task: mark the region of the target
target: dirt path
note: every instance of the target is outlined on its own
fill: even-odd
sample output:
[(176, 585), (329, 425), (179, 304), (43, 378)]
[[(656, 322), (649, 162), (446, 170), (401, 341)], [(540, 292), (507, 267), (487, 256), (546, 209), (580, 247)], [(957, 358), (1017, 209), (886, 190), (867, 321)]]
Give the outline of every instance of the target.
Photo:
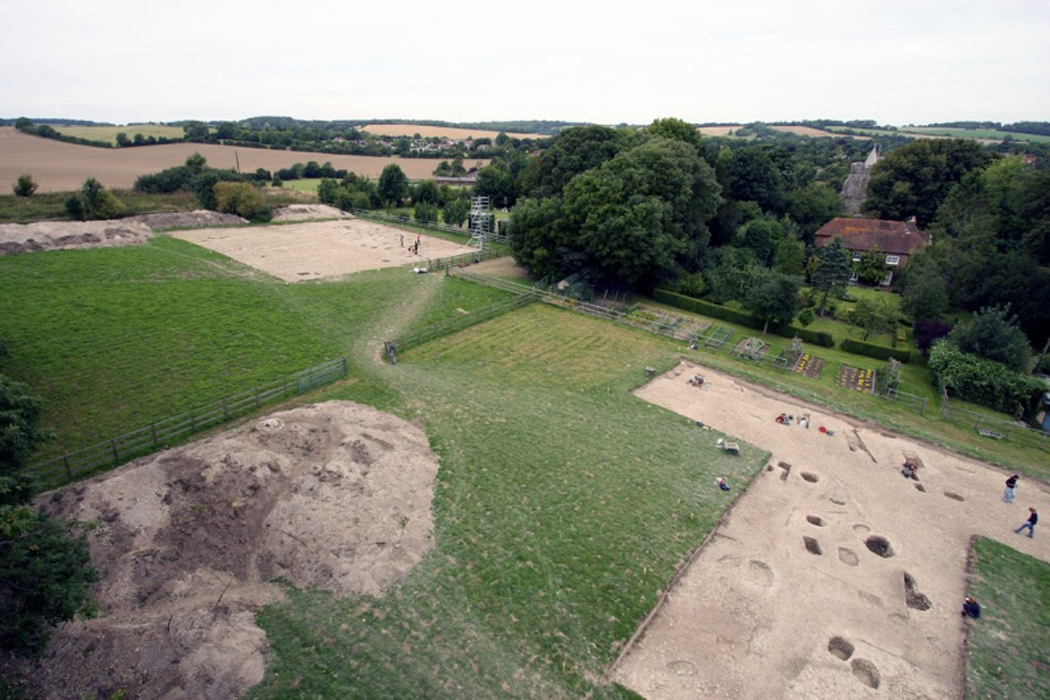
[(396, 305), (380, 318), (379, 322), (364, 335), (367, 339), (364, 351), (367, 357), (375, 362), (386, 364), (387, 360), (383, 356), (383, 344), (404, 331), (421, 315), (437, 292), (444, 277), (444, 273), (430, 273), (419, 276), (417, 290), (411, 297)]
[[(1006, 474), (999, 469), (766, 390), (759, 390), (730, 376), (685, 363), (636, 391), (637, 396), (773, 452), (769, 467), (751, 483), (636, 646), (612, 672), (613, 678), (648, 698), (822, 698), (865, 697), (877, 689), (888, 697), (929, 698), (961, 697), (964, 627), (958, 613), (966, 588), (965, 564), (971, 536), (988, 536), (1044, 560), (1050, 560), (1050, 539), (1016, 536), (1012, 531), (1026, 518), (1028, 505), (1050, 513), (1050, 489), (1027, 479), (1016, 503), (1007, 506), (1001, 499)], [(922, 461), (917, 482), (903, 478), (900, 470), (906, 454)], [(809, 418), (809, 427), (774, 422), (780, 413)], [(699, 371), (708, 379), (699, 391), (686, 381)], [(727, 473), (732, 487), (742, 481)]]

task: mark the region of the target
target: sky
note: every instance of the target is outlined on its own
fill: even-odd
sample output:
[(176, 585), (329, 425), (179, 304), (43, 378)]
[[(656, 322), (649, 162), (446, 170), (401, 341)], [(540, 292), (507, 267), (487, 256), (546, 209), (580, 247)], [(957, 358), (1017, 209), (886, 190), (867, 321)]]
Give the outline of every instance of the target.
[(42, 4), (7, 2), (0, 36), (0, 117), (72, 118), (117, 123), (195, 119), (214, 121), (274, 114), (305, 119), (424, 119), (464, 122), (522, 119), (641, 124), (669, 116), (695, 123), (867, 118), (897, 126), (956, 120), (1050, 121), (1050, 3), (1046, 0), (947, 1), (937, 0), (828, 2), (813, 0), (744, 0), (725, 2), (667, 0), (655, 4), (535, 0), (525, 4), (492, 2), (313, 2), (217, 0), (76, 2), (52, 0)]

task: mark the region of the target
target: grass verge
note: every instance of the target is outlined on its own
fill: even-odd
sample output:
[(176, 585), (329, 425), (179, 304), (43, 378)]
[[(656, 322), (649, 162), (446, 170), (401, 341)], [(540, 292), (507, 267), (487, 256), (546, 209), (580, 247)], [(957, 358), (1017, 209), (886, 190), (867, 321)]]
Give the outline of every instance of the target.
[(987, 538), (974, 538), (969, 564), (972, 577), (970, 593), (982, 606), (982, 617), (969, 626), (966, 662), (966, 698), (1050, 698), (1050, 563), (1044, 562)]

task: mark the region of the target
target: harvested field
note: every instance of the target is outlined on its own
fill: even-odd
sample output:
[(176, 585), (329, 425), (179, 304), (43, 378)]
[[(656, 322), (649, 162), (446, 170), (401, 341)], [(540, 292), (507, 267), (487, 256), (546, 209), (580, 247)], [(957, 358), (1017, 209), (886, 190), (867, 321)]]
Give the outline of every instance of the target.
[(91, 140), (107, 142), (116, 145), (117, 134), (124, 133), (133, 140), (136, 134), (142, 134), (145, 139), (150, 136), (172, 139), (182, 139), (185, 133), (182, 127), (159, 125), (100, 126), (58, 125), (52, 125), (55, 130), (64, 135)]
[[(453, 127), (430, 126), (410, 124), (369, 124), (360, 128), (376, 136), (413, 136), (418, 133), (422, 138), (429, 138), (433, 137), (455, 139), (478, 138), (488, 138), (495, 139), (501, 132), (481, 129), (465, 129)], [(510, 137), (522, 139), (528, 138), (535, 139), (548, 138), (548, 136), (537, 134), (505, 132)]]
[(202, 229), (173, 232), (173, 236), (216, 251), (288, 282), (294, 282), (337, 277), (359, 271), (404, 265), (425, 266), (428, 258), (435, 259), (471, 252), (473, 248), (438, 238), (422, 235), (419, 256), (410, 252), (409, 247), (416, 235), (407, 231), (360, 219), (337, 220), (230, 229)]
[[(959, 608), (966, 591), (966, 564), (971, 536), (984, 535), (1044, 560), (1050, 560), (1050, 540), (1017, 536), (1012, 531), (1026, 516), (1026, 506), (1050, 509), (1050, 490), (1031, 480), (1016, 506), (1001, 501), (1004, 471), (827, 411), (689, 362), (636, 390), (638, 397), (773, 452), (769, 467), (754, 480), (679, 581), (641, 639), (611, 671), (614, 679), (648, 698), (866, 698), (871, 688), (882, 688), (888, 697), (929, 698), (962, 697), (964, 623), (960, 623)], [(906, 454), (920, 455), (922, 492), (901, 475), (901, 465)], [(810, 415), (810, 428), (774, 423), (778, 414)], [(700, 393), (685, 381), (699, 369), (708, 380)]]
[(728, 126), (711, 126), (699, 127), (699, 131), (704, 135), (715, 136), (726, 136), (730, 131), (734, 131), (742, 127), (742, 125), (730, 125)]
[[(130, 188), (138, 176), (155, 172), (184, 163), (187, 157), (198, 151), (214, 168), (236, 169), (238, 160), (243, 173), (262, 168), (272, 171), (313, 160), (322, 163), (330, 161), (336, 169), (346, 169), (359, 175), (377, 179), (386, 165), (396, 162), (411, 180), (430, 178), (440, 159), (353, 156), (319, 153), (243, 148), (210, 144), (183, 143), (116, 149), (99, 148), (66, 143), (24, 134), (11, 127), (0, 127), (0, 185), (8, 188), (21, 174), (30, 173), (39, 185), (41, 192), (68, 191), (78, 189), (87, 177), (93, 177), (109, 188)], [(489, 162), (480, 160), (482, 166)]]
[(812, 127), (804, 126), (797, 126), (779, 125), (770, 127), (775, 130), (802, 136), (817, 137), (832, 137), (836, 138), (847, 137), (859, 140), (872, 140), (867, 136), (846, 135)]

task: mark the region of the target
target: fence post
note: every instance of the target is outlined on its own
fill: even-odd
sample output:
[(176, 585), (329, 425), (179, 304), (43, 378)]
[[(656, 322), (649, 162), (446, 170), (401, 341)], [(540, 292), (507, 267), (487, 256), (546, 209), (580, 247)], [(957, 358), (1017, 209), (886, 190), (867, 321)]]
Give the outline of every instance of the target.
[(197, 427), (196, 429), (195, 416), (193, 411), (192, 409), (189, 413), (191, 425), (191, 430), (196, 433)]
[(63, 453), (63, 461), (68, 480), (72, 482), (72, 476), (68, 458), (68, 453)]
[(229, 420), (228, 408), (227, 403), (227, 398), (224, 397), (222, 401), (223, 408), (224, 422)]
[(110, 443), (115, 463), (119, 462), (119, 454), (115, 438), (110, 440)]
[(927, 405), (928, 399), (924, 398), (922, 404), (921, 411), (920, 409), (920, 414), (924, 416), (925, 410)]
[(288, 393), (288, 384), (287, 377), (283, 377), (283, 386), (282, 397), (286, 397)]
[(342, 372), (342, 378), (348, 376), (348, 364), (347, 360), (344, 356), (341, 360)]
[(158, 447), (158, 442), (156, 430), (156, 424), (152, 423), (150, 427), (153, 441), (154, 447)]

